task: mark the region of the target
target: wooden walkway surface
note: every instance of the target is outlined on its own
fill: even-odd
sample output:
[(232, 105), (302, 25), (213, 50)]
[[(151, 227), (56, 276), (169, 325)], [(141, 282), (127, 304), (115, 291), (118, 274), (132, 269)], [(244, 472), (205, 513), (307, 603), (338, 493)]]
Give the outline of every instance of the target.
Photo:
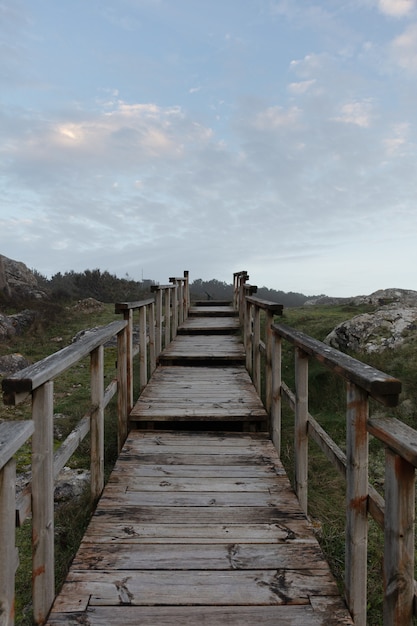
[[(48, 621), (49, 626), (85, 624), (91, 626), (245, 626), (249, 625), (314, 626), (347, 625), (352, 623), (308, 520), (302, 512), (272, 443), (265, 432), (211, 432), (160, 430), (132, 430), (107, 484), (61, 592), (56, 600)], [(176, 364), (159, 366), (134, 409), (132, 419), (139, 420), (186, 422), (236, 419), (245, 422), (249, 416), (264, 419), (264, 411), (242, 365), (202, 365), (185, 366)]]

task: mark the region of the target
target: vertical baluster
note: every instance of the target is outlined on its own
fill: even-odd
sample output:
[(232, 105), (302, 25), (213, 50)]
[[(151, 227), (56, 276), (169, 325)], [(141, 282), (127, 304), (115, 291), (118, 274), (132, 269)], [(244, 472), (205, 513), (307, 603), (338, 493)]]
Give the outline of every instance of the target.
[(282, 368), (282, 339), (278, 335), (274, 333), (272, 349), (272, 386), (271, 425), (271, 437), (279, 456), (281, 452), (281, 390)]
[(93, 501), (99, 498), (104, 487), (104, 405), (103, 401), (104, 393), (104, 347), (101, 345), (91, 352), (90, 359), (91, 381), (91, 401), (92, 405), (91, 424), (91, 493)]
[(413, 626), (414, 574), (414, 539), (415, 505), (415, 467), (386, 447), (385, 486), (385, 515), (384, 530), (385, 534), (384, 547), (384, 577), (385, 583), (384, 606), (384, 626)]
[(347, 509), (346, 532), (345, 580), (346, 600), (356, 626), (366, 626), (367, 584), (367, 532), (368, 528), (367, 511), (368, 487), (368, 442), (367, 423), (369, 407), (367, 392), (352, 383), (348, 382), (347, 389), (347, 431), (346, 454), (347, 459), (346, 476), (346, 505)]
[(295, 422), (295, 476), (296, 492), (303, 510), (307, 515), (308, 501), (308, 434), (307, 430), (308, 424), (308, 355), (300, 349), (296, 347), (295, 357), (296, 393)]
[(165, 312), (164, 316), (165, 324), (165, 348), (168, 346), (171, 340), (171, 288), (165, 288)]
[(53, 470), (53, 382), (49, 381), (33, 392), (32, 403), (32, 413), (34, 424), (34, 432), (32, 438), (32, 535), (33, 557), (32, 568), (33, 600), (34, 623), (43, 624), (54, 600), (55, 590), (54, 561), (54, 493)]
[(149, 350), (150, 372), (151, 376), (156, 368), (156, 362), (155, 339), (155, 306), (153, 302), (148, 306), (149, 324)]
[(118, 451), (120, 452), (128, 434), (128, 421), (130, 412), (128, 406), (128, 390), (127, 367), (127, 341), (128, 331), (126, 326), (125, 329), (117, 335), (117, 368), (118, 390), (117, 400), (118, 406)]
[(252, 352), (253, 356), (253, 379), (256, 390), (259, 396), (261, 395), (261, 372), (260, 361), (261, 357), (260, 350), (260, 308), (256, 305), (254, 306), (253, 327), (253, 332), (252, 336), (253, 344)]
[(142, 306), (139, 310), (139, 376), (140, 392), (143, 390), (147, 383), (147, 332), (146, 307)]
[(0, 623), (4, 626), (13, 626), (14, 622), (15, 573), (17, 568), (18, 560), (17, 551), (15, 545), (15, 523), (16, 463), (12, 457), (0, 471), (0, 585)]

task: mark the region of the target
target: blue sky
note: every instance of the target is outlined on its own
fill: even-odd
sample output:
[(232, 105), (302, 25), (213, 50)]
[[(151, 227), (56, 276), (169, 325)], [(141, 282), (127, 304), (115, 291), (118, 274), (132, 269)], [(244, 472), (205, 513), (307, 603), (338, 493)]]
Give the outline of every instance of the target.
[(234, 271), (248, 270), (251, 283), (287, 291), (342, 296), (365, 294), (386, 287), (417, 289), (417, 125), (417, 0), (0, 0), (0, 252), (49, 276), (59, 271), (98, 269), (134, 279), (149, 278), (162, 282), (188, 268), (191, 278), (231, 280)]

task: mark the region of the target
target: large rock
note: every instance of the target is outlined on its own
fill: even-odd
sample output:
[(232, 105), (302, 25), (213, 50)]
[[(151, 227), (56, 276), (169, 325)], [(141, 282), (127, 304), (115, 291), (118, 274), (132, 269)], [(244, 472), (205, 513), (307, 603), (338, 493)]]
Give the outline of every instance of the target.
[(25, 330), (29, 329), (39, 316), (37, 312), (29, 309), (26, 309), (18, 313), (11, 315), (5, 315), (0, 313), (0, 341), (4, 341), (9, 339), (16, 335), (22, 334)]
[(417, 291), (394, 288), (388, 288), (375, 291), (369, 295), (363, 295), (348, 297), (330, 297), (325, 295), (310, 299), (304, 304), (309, 306), (320, 305), (338, 306), (349, 305), (362, 305), (381, 306), (392, 303), (401, 303), (410, 306), (417, 306)]
[(326, 337), (325, 342), (333, 347), (343, 351), (365, 352), (370, 353), (396, 348), (402, 345), (412, 334), (417, 335), (417, 306), (407, 306), (398, 301), (383, 306), (372, 313), (366, 313), (358, 315), (340, 324)]
[(24, 263), (13, 260), (0, 254), (0, 294), (3, 294), (4, 298), (8, 300), (15, 300), (42, 299), (47, 296), (39, 287), (38, 282), (32, 271), (30, 271)]

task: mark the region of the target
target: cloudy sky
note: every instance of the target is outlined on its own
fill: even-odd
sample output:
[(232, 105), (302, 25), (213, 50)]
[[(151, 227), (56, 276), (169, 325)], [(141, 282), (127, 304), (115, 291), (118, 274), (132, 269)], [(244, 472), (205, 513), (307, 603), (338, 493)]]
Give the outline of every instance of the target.
[(248, 270), (251, 283), (287, 291), (342, 296), (365, 294), (387, 286), (417, 289), (417, 0), (0, 0), (0, 253), (47, 274), (96, 268), (136, 279), (151, 278), (162, 283), (188, 269), (191, 277), (231, 282), (233, 271)]

